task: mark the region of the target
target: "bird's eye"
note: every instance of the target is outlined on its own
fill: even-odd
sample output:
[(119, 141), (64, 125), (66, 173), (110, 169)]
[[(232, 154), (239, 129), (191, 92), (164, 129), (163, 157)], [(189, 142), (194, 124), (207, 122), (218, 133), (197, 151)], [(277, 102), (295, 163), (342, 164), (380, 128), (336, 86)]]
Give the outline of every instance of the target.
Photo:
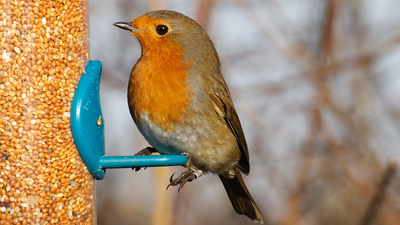
[(158, 25), (156, 28), (156, 30), (157, 34), (161, 35), (165, 35), (168, 31), (168, 27), (165, 25)]

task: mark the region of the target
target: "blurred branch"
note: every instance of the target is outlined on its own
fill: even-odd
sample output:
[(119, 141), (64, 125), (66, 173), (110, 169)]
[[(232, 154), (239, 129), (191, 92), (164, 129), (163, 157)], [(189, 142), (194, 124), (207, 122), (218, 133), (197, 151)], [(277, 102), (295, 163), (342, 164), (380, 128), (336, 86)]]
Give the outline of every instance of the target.
[(303, 204), (307, 188), (309, 185), (309, 179), (308, 179), (311, 168), (314, 161), (314, 150), (313, 145), (315, 141), (311, 136), (309, 141), (305, 145), (303, 149), (301, 157), (302, 157), (301, 170), (297, 176), (296, 190), (290, 194), (287, 203), (284, 213), (282, 217), (281, 225), (291, 225), (298, 224), (301, 218), (303, 208)]
[(163, 167), (154, 169), (155, 175), (155, 184), (154, 186), (156, 190), (155, 195), (155, 206), (152, 215), (152, 225), (171, 225), (173, 220), (173, 202), (172, 198), (171, 193), (168, 193), (165, 189), (166, 182), (172, 173), (171, 167)]
[(166, 5), (164, 0), (149, 0), (149, 8), (151, 11), (155, 10), (159, 10), (167, 8), (166, 7)]
[[(322, 29), (322, 32), (320, 44), (320, 53), (324, 53), (322, 56), (323, 61), (327, 61), (334, 60), (334, 44), (335, 38), (334, 29), (334, 25), (337, 12), (341, 7), (341, 1), (335, 1), (329, 0), (326, 4), (326, 14)], [(327, 56), (331, 56), (333, 58), (328, 58)]]
[(390, 206), (387, 202), (391, 200), (391, 198), (386, 198), (385, 203), (380, 206), (376, 216), (380, 223), (386, 225), (396, 225), (400, 224), (399, 210), (393, 208), (393, 205), (398, 205), (398, 201), (396, 202), (392, 202)]
[[(274, 47), (278, 49), (281, 53), (285, 55), (292, 60), (304, 70), (304, 71), (309, 69), (309, 65), (313, 65), (317, 64), (314, 58), (309, 50), (302, 44), (293, 41), (286, 35), (275, 25), (271, 23), (269, 18), (261, 18), (261, 15), (266, 17), (265, 11), (259, 12), (260, 8), (254, 5), (254, 10), (247, 10), (243, 7), (239, 7), (239, 9), (242, 9), (243, 14), (247, 16), (257, 29), (266, 37), (272, 42)], [(282, 14), (279, 16), (283, 17), (286, 15)], [(241, 4), (247, 4), (245, 1)], [(282, 18), (284, 20), (288, 19)]]
[(382, 178), (381, 182), (380, 182), (369, 206), (365, 214), (360, 223), (360, 225), (369, 225), (375, 217), (379, 208), (384, 200), (386, 195), (386, 189), (389, 185), (389, 184), (393, 177), (398, 167), (398, 164), (394, 162), (391, 162), (388, 166)]
[[(291, 194), (286, 211), (283, 218), (282, 225), (297, 224), (301, 217), (302, 208), (302, 204), (308, 184), (308, 178), (312, 167), (314, 152), (319, 139), (322, 138), (323, 124), (323, 117), (322, 111), (325, 104), (326, 100), (330, 95), (327, 85), (327, 75), (330, 71), (321, 70), (317, 77), (315, 75), (313, 80), (317, 90), (314, 96), (314, 100), (309, 112), (309, 116), (311, 127), (307, 142), (302, 151), (302, 157), (301, 170), (298, 177), (297, 186), (297, 191)], [(326, 8), (326, 14), (323, 32), (321, 36), (320, 59), (324, 64), (324, 61), (331, 57), (332, 52), (331, 49), (333, 37), (333, 32), (331, 32), (333, 21), (334, 7), (333, 0), (330, 0)]]
[(215, 2), (215, 0), (200, 0), (202, 1), (198, 1), (198, 6), (196, 14), (196, 20), (203, 28), (203, 29), (207, 30), (209, 21), (210, 13)]
[[(352, 175), (351, 170), (351, 165), (355, 163), (360, 163), (353, 160), (349, 159), (349, 153), (352, 149), (352, 147), (341, 144), (334, 140), (330, 136), (326, 135), (329, 136), (325, 139), (326, 149), (330, 154), (328, 159), (339, 165), (340, 170), (340, 175), (342, 175), (345, 181), (354, 191), (358, 196), (358, 197), (362, 202), (370, 195), (371, 191), (370, 185), (366, 185), (363, 180), (357, 179)], [(347, 144), (350, 142), (348, 141), (345, 143)]]

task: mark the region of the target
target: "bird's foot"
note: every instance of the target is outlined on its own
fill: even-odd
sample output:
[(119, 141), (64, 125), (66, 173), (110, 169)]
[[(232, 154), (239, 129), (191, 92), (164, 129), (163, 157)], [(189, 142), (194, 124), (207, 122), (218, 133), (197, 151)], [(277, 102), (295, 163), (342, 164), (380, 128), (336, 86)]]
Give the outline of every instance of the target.
[[(152, 147), (147, 147), (143, 149), (135, 154), (134, 156), (143, 156), (150, 155), (155, 152), (158, 152)], [(136, 170), (134, 171), (138, 171), (142, 168), (140, 167), (133, 167), (132, 169)], [(147, 167), (143, 168), (146, 169), (146, 168)]]
[(190, 182), (200, 177), (203, 173), (201, 170), (194, 170), (190, 169), (190, 170), (183, 172), (178, 178), (174, 179), (173, 178), (173, 177), (175, 173), (171, 175), (170, 179), (170, 183), (167, 187), (166, 189), (167, 189), (171, 186), (175, 186), (179, 185), (178, 193), (182, 187), (187, 183), (185, 182)]
[(150, 155), (155, 152), (157, 152), (157, 150), (156, 150), (152, 147), (147, 147), (143, 149), (135, 154), (134, 156)]
[(171, 175), (170, 179), (170, 183), (167, 187), (166, 189), (167, 189), (171, 186), (175, 186), (179, 185), (178, 193), (182, 187), (187, 183), (185, 182), (190, 182), (198, 178), (203, 175), (203, 171), (198, 169), (193, 168), (191, 165), (191, 158), (190, 154), (186, 153), (182, 153), (188, 158), (188, 162), (185, 164), (186, 170), (186, 171), (181, 174), (178, 178), (174, 179), (173, 178), (173, 177), (175, 173)]

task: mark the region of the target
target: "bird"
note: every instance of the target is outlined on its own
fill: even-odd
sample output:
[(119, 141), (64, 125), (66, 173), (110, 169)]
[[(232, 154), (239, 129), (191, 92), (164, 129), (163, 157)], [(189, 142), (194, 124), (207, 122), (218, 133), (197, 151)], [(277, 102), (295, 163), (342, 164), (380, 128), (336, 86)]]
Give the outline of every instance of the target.
[(178, 192), (188, 182), (192, 181), (207, 173), (217, 174), (225, 187), (227, 194), (236, 213), (247, 216), (256, 223), (264, 224), (264, 219), (262, 214), (246, 186), (241, 174), (248, 175), (250, 171), (249, 154), (245, 137), (227, 85), (221, 71), (221, 65), (218, 54), (211, 39), (202, 27), (192, 19), (178, 12), (166, 10), (149, 11), (129, 22), (117, 22), (112, 25), (129, 31), (138, 40), (141, 47), (141, 54), (131, 71), (128, 88), (128, 103), (131, 116), (138, 129), (151, 146), (140, 151), (135, 155), (149, 155), (155, 152), (168, 155), (179, 154), (186, 155), (188, 159), (185, 171), (176, 179), (172, 173), (168, 187), (173, 186), (179, 186)]

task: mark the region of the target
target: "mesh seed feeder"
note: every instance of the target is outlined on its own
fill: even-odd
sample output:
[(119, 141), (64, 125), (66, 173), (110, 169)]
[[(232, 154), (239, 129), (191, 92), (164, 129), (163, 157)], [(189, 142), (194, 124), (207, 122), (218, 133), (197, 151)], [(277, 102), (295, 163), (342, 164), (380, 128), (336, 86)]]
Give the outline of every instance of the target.
[(104, 123), (100, 108), (99, 89), (101, 66), (100, 61), (89, 61), (89, 44), (86, 0), (73, 0), (56, 1), (34, 0), (18, 1), (2, 0), (0, 4), (0, 44), (2, 48), (0, 52), (0, 224), (96, 224), (95, 205), (95, 179), (102, 179), (107, 168), (147, 167), (154, 166), (179, 165), (186, 163), (186, 156), (104, 156)]

